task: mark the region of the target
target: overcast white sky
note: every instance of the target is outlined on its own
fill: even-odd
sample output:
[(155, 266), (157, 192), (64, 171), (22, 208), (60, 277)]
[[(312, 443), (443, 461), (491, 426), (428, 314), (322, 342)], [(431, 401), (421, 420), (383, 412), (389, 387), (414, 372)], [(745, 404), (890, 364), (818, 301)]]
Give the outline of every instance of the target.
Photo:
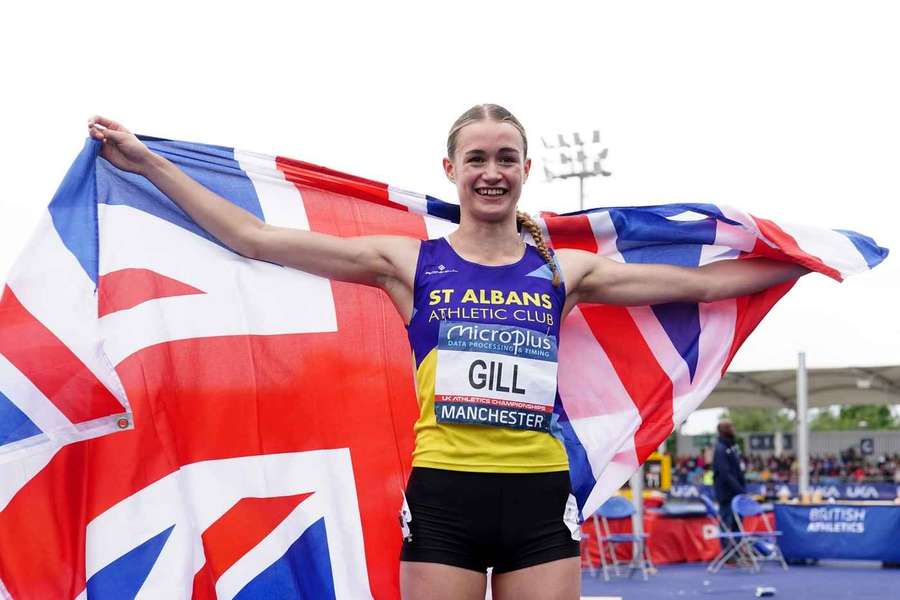
[[(900, 252), (900, 89), (897, 85), (899, 7), (889, 1), (621, 2), (456, 2), (205, 3), (58, 3), (16, 3), (4, 9), (0, 43), (5, 143), (0, 148), (0, 281), (4, 278), (83, 141), (85, 120), (95, 112), (118, 119), (136, 132), (291, 156), (448, 199), (454, 195), (440, 168), (447, 130), (457, 115), (474, 103), (497, 102), (511, 109), (529, 129), (536, 165), (521, 204), (529, 211), (577, 209), (577, 184), (573, 181), (550, 184), (542, 181), (539, 136), (577, 129), (600, 129), (614, 176), (588, 183), (587, 206), (673, 202), (728, 203), (763, 217), (860, 231)], [(820, 276), (808, 276), (779, 304), (734, 360), (736, 369), (789, 368), (802, 348), (811, 366), (900, 364), (900, 260), (893, 255), (879, 269), (839, 285)], [(694, 423), (703, 429), (712, 421), (702, 417)]]

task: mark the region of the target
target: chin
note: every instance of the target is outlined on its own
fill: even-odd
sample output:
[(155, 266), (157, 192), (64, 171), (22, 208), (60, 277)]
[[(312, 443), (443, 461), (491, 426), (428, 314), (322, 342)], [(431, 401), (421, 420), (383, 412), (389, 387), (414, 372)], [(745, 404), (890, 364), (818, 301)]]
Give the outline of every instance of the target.
[(515, 207), (495, 207), (491, 207), (481, 208), (469, 211), (472, 217), (480, 221), (489, 222), (502, 222), (515, 217)]
[(491, 203), (487, 203), (478, 198), (472, 202), (468, 202), (467, 212), (473, 217), (481, 221), (490, 222), (501, 222), (509, 219), (514, 218), (516, 210), (516, 202)]

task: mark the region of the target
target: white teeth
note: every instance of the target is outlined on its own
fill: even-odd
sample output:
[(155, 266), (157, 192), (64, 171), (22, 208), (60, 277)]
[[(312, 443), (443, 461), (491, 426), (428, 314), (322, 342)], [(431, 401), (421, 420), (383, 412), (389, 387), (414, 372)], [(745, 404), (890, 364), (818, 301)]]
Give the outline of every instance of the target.
[(488, 196), (498, 196), (506, 193), (506, 189), (494, 188), (483, 188), (475, 191), (481, 195)]

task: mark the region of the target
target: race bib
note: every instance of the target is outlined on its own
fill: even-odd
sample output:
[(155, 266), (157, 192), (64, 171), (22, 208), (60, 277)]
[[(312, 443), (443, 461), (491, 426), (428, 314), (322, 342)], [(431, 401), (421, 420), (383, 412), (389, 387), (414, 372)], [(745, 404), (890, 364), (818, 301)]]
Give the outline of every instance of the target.
[(440, 326), (437, 350), (437, 365), (435, 379), (435, 412), (438, 423), (474, 424), (543, 431), (549, 431), (557, 384), (557, 344), (555, 336), (516, 326), (445, 321)]

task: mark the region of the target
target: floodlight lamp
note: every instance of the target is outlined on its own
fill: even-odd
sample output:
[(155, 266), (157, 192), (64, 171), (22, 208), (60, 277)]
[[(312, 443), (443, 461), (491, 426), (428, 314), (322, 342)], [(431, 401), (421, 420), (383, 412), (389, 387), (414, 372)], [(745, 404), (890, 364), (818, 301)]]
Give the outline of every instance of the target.
[(551, 181), (556, 178), (555, 174), (547, 167), (545, 165), (543, 168), (546, 180)]
[(578, 132), (574, 132), (573, 135), (574, 143), (579, 146), (583, 146), (584, 144), (583, 140), (582, 140), (580, 135)]
[(563, 135), (564, 134), (558, 134), (559, 146), (560, 147), (570, 147), (570, 144), (567, 143)]
[(542, 135), (540, 138), (543, 145), (545, 149), (550, 149), (554, 148), (554, 146), (547, 142), (547, 141)]
[(600, 142), (600, 134), (599, 130), (593, 130), (593, 132), (592, 143), (597, 144), (601, 143)]

